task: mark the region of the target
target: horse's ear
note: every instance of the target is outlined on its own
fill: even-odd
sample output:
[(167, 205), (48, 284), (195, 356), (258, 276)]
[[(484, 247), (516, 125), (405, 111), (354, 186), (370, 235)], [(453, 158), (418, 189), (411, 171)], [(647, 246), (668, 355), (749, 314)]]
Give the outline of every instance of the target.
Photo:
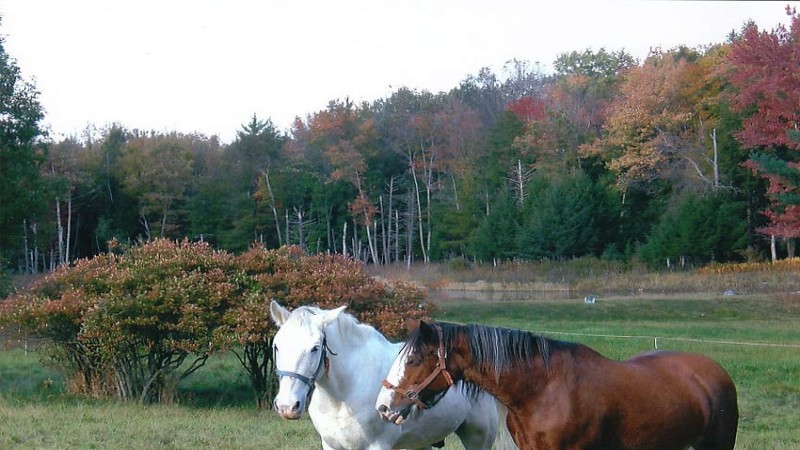
[(325, 312), (322, 317), (322, 321), (324, 325), (327, 325), (335, 320), (339, 315), (341, 313), (346, 309), (347, 305), (344, 305)]
[(424, 321), (421, 320), (419, 324), (419, 332), (423, 342), (431, 342), (436, 333), (433, 327)]
[(290, 315), (290, 311), (286, 308), (281, 305), (273, 298), (270, 304), (270, 314), (272, 319), (277, 326), (280, 327), (287, 321)]
[(404, 321), (404, 326), (406, 330), (410, 333), (417, 329), (420, 325), (420, 321), (419, 319), (409, 318), (405, 318)]

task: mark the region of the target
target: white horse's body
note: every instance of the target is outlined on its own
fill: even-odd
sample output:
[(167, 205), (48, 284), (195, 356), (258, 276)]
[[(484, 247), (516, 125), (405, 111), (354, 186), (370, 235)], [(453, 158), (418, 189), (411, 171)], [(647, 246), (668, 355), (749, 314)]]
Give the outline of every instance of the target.
[(503, 437), (509, 436), (505, 425), (506, 409), (488, 394), (482, 394), (476, 403), (472, 403), (458, 385), (451, 388), (434, 407), (417, 412), (400, 426), (384, 421), (374, 409), (383, 378), (390, 368), (402, 345), (390, 342), (374, 328), (360, 323), (350, 315), (342, 313), (343, 307), (332, 310), (302, 307), (290, 312), (273, 300), (270, 309), (272, 318), (280, 328), (274, 339), (275, 349), (275, 365), (280, 377), (279, 391), (274, 404), (281, 417), (297, 420), (302, 414), (309, 394), (313, 391), (308, 411), (314, 426), (320, 435), (323, 449), (361, 449), (428, 448), (455, 431), (466, 449), (491, 449), (500, 424)]

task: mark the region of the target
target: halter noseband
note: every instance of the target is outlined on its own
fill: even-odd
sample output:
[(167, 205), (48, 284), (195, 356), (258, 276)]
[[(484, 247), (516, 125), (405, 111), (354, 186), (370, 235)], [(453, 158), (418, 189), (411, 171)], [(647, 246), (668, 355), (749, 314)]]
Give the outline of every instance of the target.
[(424, 403), (419, 397), (420, 392), (426, 388), (441, 373), (448, 385), (448, 387), (453, 385), (452, 377), (446, 368), (446, 352), (444, 346), (442, 330), (438, 324), (432, 324), (439, 336), (439, 346), (437, 350), (438, 360), (436, 366), (430, 375), (419, 384), (411, 386), (407, 389), (392, 385), (388, 380), (384, 379), (381, 384), (387, 388), (395, 391), (404, 396), (409, 400), (413, 402), (422, 410), (434, 405)]
[[(285, 377), (296, 378), (305, 384), (313, 391), (315, 387), (315, 382), (319, 375), (323, 367), (327, 365), (327, 353), (329, 350), (327, 346), (326, 338), (323, 333), (322, 343), (320, 347), (319, 358), (316, 369), (313, 375), (310, 377), (294, 372), (277, 370), (275, 372), (279, 379)], [(332, 351), (331, 353), (335, 355)]]

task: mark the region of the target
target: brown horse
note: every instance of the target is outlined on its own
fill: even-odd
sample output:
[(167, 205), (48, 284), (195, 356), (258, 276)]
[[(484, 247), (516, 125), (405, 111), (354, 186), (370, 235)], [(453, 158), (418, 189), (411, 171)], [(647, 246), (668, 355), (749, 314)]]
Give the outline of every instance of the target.
[(682, 449), (692, 446), (696, 449), (733, 449), (738, 425), (737, 389), (727, 372), (709, 358), (697, 354), (667, 351), (656, 351), (640, 354), (626, 361), (614, 361), (581, 344), (552, 340), (523, 331), (476, 325), (461, 325), (443, 322), (428, 324), (421, 322), (410, 334), (405, 346), (396, 359), (380, 393), (376, 406), (384, 420), (402, 424), (412, 404), (423, 404), (444, 390), (454, 381), (464, 380), (488, 391), (508, 408), (507, 425), (519, 449)]

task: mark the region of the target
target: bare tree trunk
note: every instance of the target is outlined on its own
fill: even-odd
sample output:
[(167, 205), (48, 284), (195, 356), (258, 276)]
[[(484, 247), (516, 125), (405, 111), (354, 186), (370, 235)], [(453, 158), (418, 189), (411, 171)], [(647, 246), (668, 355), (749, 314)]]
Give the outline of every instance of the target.
[(326, 215), (326, 231), (327, 249), (328, 253), (332, 252), (336, 253), (335, 242), (335, 238), (331, 224), (331, 217), (330, 208), (328, 208), (328, 212)]
[(517, 163), (513, 170), (513, 176), (507, 178), (512, 184), (516, 193), (517, 198), (520, 207), (524, 206), (526, 195), (526, 188), (532, 176), (533, 170), (523, 170), (522, 159), (518, 159)]
[[(391, 176), (389, 184), (389, 188), (388, 195), (389, 193), (388, 208), (388, 223), (389, 221), (388, 233), (385, 239), (387, 244), (385, 250), (385, 258), (387, 263), (392, 262), (392, 239), (393, 235), (392, 228), (392, 216), (394, 197), (394, 193), (395, 189), (394, 185), (395, 177)], [(397, 253), (397, 247), (395, 243), (395, 256)], [(394, 257), (394, 261), (396, 261), (398, 257)], [(396, 227), (395, 234), (398, 230)]]
[[(379, 198), (381, 222), (381, 246), (382, 250), (381, 255), (381, 264), (386, 264), (388, 263), (387, 259), (389, 258), (389, 244), (388, 240), (390, 233), (387, 234), (386, 221), (386, 216), (384, 207), (383, 194)], [(391, 224), (391, 216), (389, 216), (390, 226)]]
[(378, 255), (377, 257), (377, 252), (373, 238), (370, 228), (371, 228), (369, 224), (364, 224), (367, 236), (368, 242), (369, 251), (372, 259), (375, 264), (379, 264)]
[(790, 259), (795, 257), (795, 239), (793, 238), (788, 238), (786, 239), (787, 251), (787, 258), (791, 258)]
[(373, 234), (375, 241), (375, 264), (378, 265), (382, 264), (383, 255), (382, 254), (378, 252), (378, 236), (377, 221), (373, 221)]
[(64, 251), (64, 230), (62, 222), (61, 215), (60, 199), (56, 196), (56, 208), (57, 238), (57, 242), (58, 264), (63, 264), (65, 252)]
[(712, 131), (711, 135), (713, 146), (713, 185), (714, 189), (719, 188), (719, 175), (718, 152), (718, 146), (716, 132), (716, 127)]
[[(432, 228), (432, 205), (431, 201), (432, 197), (433, 173), (432, 166), (432, 159), (430, 165), (425, 171), (426, 179), (425, 188), (426, 186), (426, 221), (427, 223), (424, 258), (424, 262), (426, 265), (430, 263), (430, 255)], [(424, 156), (423, 161), (424, 163)]]
[[(365, 229), (368, 241), (368, 251), (374, 263), (379, 265), (379, 261), (377, 251), (377, 236), (373, 239), (370, 225), (374, 222), (372, 217), (370, 217), (368, 209), (364, 207), (363, 212)], [(355, 170), (356, 182), (360, 200), (366, 203), (370, 203), (362, 188), (362, 184), (359, 172)]]
[(346, 244), (347, 236), (347, 222), (345, 221), (343, 225), (342, 244), (342, 253), (343, 257), (348, 255), (347, 250), (347, 242)]
[(285, 241), (286, 245), (291, 245), (291, 243), (289, 233), (290, 226), (289, 223), (289, 215), (288, 208), (285, 212)]
[(454, 199), (456, 211), (460, 211), (460, 205), (458, 195), (457, 186), (456, 182), (455, 177), (452, 173), (451, 175), (451, 179), (453, 190), (454, 195)]
[(149, 221), (148, 221), (143, 209), (140, 213), (141, 215), (140, 223), (144, 226), (145, 230), (146, 239), (147, 241), (151, 241), (151, 233), (150, 228)]
[(167, 210), (165, 206), (162, 216), (160, 227), (160, 237), (163, 238), (165, 237), (166, 233)]
[(33, 245), (31, 259), (31, 265), (32, 269), (30, 273), (37, 273), (39, 265), (38, 263), (39, 259), (38, 244), (38, 227), (36, 223), (33, 223), (30, 225), (31, 229), (33, 238)]
[[(415, 212), (413, 200), (414, 198), (409, 198), (407, 203), (406, 224), (406, 257), (407, 267), (410, 268), (413, 257), (413, 248), (414, 228), (415, 220), (414, 216)], [(410, 197), (414, 194), (409, 193)], [(417, 190), (414, 191), (418, 194)]]
[(68, 209), (66, 240), (65, 255), (64, 254), (65, 263), (70, 263), (70, 243), (71, 239), (72, 217), (72, 202), (71, 189), (68, 193), (67, 209)]
[(420, 190), (415, 168), (412, 161), (411, 167), (412, 173), (412, 177), (414, 181), (417, 212), (418, 229), (421, 249), (423, 257), (423, 261), (427, 264), (428, 258), (424, 242), (425, 242), (424, 237), (423, 218), (421, 204)]
[(772, 262), (776, 262), (778, 258), (777, 257), (777, 256), (776, 235), (770, 235), (770, 242), (771, 260)]
[(306, 246), (304, 232), (304, 228), (305, 224), (304, 219), (304, 214), (302, 210), (295, 207), (294, 209), (296, 216), (297, 227), (298, 243), (302, 249), (306, 250)]
[(394, 246), (395, 254), (394, 261), (400, 261), (400, 244), (399, 246), (400, 239), (399, 228), (400, 230), (399, 224), (400, 226), (399, 211), (395, 209), (395, 241)]
[(24, 262), (25, 260), (24, 269), (25, 273), (33, 273), (31, 270), (29, 255), (28, 228), (27, 223), (27, 219), (23, 219), (23, 232), (24, 254)]
[(283, 246), (283, 239), (282, 239), (280, 223), (278, 213), (274, 196), (271, 188), (271, 184), (269, 178), (269, 167), (267, 170), (262, 172), (264, 176), (270, 201), (270, 207), (273, 213), (276, 228), (276, 232), (279, 240), (279, 246)]

